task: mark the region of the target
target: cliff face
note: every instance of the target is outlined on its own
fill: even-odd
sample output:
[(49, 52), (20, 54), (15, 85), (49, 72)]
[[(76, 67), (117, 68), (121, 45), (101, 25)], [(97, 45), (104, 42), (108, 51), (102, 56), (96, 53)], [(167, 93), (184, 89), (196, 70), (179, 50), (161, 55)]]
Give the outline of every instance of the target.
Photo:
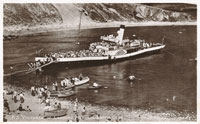
[(172, 22), (181, 21), (192, 21), (191, 15), (187, 13), (181, 12), (174, 12), (169, 10), (165, 10), (155, 7), (138, 4), (133, 4), (123, 3), (119, 4), (113, 3), (98, 3), (76, 4), (40, 4), (34, 3), (36, 4), (4, 4), (4, 26), (10, 26), (14, 25), (27, 26), (46, 25), (55, 23), (60, 24), (61, 23), (74, 26), (79, 24), (81, 12), (83, 12), (82, 17), (82, 24), (89, 25), (93, 23), (105, 22), (117, 22), (115, 21), (121, 22), (125, 21), (126, 22), (143, 22), (152, 21), (161, 22), (168, 21)]
[(39, 25), (45, 25), (55, 23), (62, 23), (62, 18), (60, 14), (56, 8), (51, 4), (38, 4), (34, 3), (28, 4), (28, 3), (26, 4), (4, 4), (3, 8), (4, 14), (3, 22), (4, 26), (20, 25), (24, 26), (26, 25), (30, 26)]
[(197, 18), (197, 5), (195, 4), (177, 3), (172, 3), (174, 4), (170, 3), (164, 3), (166, 4), (160, 3), (141, 3), (144, 5), (151, 6), (156, 8), (160, 8), (164, 10), (168, 10), (174, 12), (183, 12), (189, 14), (187, 15), (191, 15), (191, 19), (194, 20), (198, 19)]
[(186, 14), (188, 13), (178, 12), (174, 12), (157, 8), (139, 4), (81, 4), (83, 5), (78, 5), (81, 9), (81, 7), (87, 12), (89, 17), (93, 20), (99, 22), (118, 21), (131, 21), (135, 22), (148, 21), (191, 21), (191, 15)]

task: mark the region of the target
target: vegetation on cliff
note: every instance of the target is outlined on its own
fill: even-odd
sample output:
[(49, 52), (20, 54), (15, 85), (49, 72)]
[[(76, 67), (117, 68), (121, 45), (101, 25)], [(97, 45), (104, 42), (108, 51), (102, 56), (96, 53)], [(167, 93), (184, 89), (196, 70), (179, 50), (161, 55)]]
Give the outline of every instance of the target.
[(45, 25), (55, 23), (62, 23), (62, 18), (60, 14), (56, 8), (51, 4), (40, 4), (34, 3), (28, 4), (30, 3), (24, 4), (12, 4), (8, 3), (10, 4), (4, 4), (3, 9), (4, 13), (3, 22), (4, 26), (20, 25), (24, 26), (25, 25), (31, 26), (38, 25)]

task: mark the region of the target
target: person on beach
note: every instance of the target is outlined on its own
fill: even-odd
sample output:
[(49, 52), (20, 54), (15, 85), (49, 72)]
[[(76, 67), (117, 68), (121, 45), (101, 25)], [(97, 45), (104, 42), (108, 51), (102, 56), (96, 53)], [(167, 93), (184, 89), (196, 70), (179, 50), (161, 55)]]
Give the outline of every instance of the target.
[(30, 106), (27, 106), (26, 111), (31, 112), (32, 110), (28, 107)]
[(8, 89), (3, 89), (3, 97), (6, 96), (8, 91), (6, 90)]
[(58, 84), (56, 80), (55, 85), (55, 90), (58, 91)]
[(58, 103), (57, 108), (59, 110), (61, 110), (61, 103)]
[(4, 99), (4, 107), (9, 113), (10, 111), (10, 109), (9, 104), (7, 100), (8, 99)]
[(36, 86), (35, 91), (36, 96), (38, 93), (38, 88)]
[(39, 103), (43, 102), (42, 101), (42, 93), (39, 89), (38, 93), (39, 95), (38, 94)]
[(42, 93), (45, 91), (45, 90), (42, 86), (40, 89)]
[(78, 114), (76, 114), (76, 122), (79, 122)]
[(50, 101), (48, 97), (46, 100), (46, 106), (50, 106)]
[(97, 120), (100, 121), (100, 119), (101, 115), (99, 113), (97, 116)]
[(64, 87), (64, 80), (63, 80), (59, 83), (61, 83), (61, 87)]
[(22, 104), (20, 104), (17, 110), (21, 111), (25, 111), (25, 110), (22, 106)]
[(110, 115), (107, 119), (107, 122), (111, 122), (112, 121)]
[(12, 98), (14, 101), (14, 103), (17, 103), (18, 99), (17, 101), (17, 91), (14, 91), (13, 94)]
[(3, 122), (7, 122), (7, 119), (5, 113), (3, 116)]
[(31, 88), (31, 95), (34, 96), (35, 96), (35, 87), (33, 85)]
[(46, 91), (41, 91), (41, 97), (40, 95), (41, 101), (41, 103), (46, 103), (46, 100), (48, 96)]
[(24, 94), (21, 92), (19, 95), (21, 103), (24, 103), (25, 99), (24, 98)]
[(56, 110), (58, 109), (58, 105), (56, 101), (53, 107), (55, 111)]
[(44, 95), (45, 99), (45, 101), (48, 97), (48, 92), (49, 91), (45, 90), (45, 97)]
[(74, 103), (74, 106), (73, 111), (76, 115), (78, 108), (78, 100), (77, 97)]
[(86, 109), (87, 108), (83, 107), (81, 115), (83, 116), (81, 117), (83, 121), (85, 118), (86, 113)]

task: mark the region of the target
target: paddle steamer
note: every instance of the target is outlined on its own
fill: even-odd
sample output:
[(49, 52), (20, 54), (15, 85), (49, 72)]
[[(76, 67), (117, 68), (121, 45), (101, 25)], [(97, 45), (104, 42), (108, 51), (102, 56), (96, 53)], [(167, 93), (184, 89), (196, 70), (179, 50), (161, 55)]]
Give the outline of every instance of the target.
[(138, 56), (145, 55), (155, 53), (159, 51), (165, 47), (166, 46), (162, 43), (149, 43), (144, 40), (140, 39), (132, 39), (134, 40), (127, 39), (123, 39), (125, 29), (125, 25), (121, 25), (119, 31), (118, 29), (118, 34), (115, 38), (113, 35), (106, 36), (102, 36), (99, 38), (103, 41), (99, 42), (91, 43), (89, 49), (85, 50), (80, 53), (67, 52), (63, 53), (53, 53), (49, 55), (35, 57), (35, 61), (44, 62), (51, 60), (54, 61), (49, 65), (58, 65), (59, 63), (64, 64), (68, 66), (73, 65), (78, 66), (78, 64), (86, 64), (90, 63), (90, 64), (111, 62), (136, 57), (140, 57)]

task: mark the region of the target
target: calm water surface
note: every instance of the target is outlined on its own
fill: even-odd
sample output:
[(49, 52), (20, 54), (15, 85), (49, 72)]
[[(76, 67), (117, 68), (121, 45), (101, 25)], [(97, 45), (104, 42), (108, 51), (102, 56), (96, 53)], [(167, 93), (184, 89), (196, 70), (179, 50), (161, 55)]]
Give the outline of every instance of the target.
[[(87, 84), (76, 88), (76, 97), (83, 101), (98, 104), (121, 106), (125, 106), (131, 108), (138, 108), (142, 109), (151, 108), (158, 111), (172, 110), (183, 111), (196, 112), (196, 62), (189, 60), (196, 58), (197, 50), (197, 36), (196, 26), (167, 26), (165, 27), (131, 27), (126, 29), (125, 33), (125, 37), (130, 37), (135, 34), (150, 42), (161, 42), (163, 36), (166, 35), (166, 48), (158, 54), (153, 55), (136, 59), (129, 60), (117, 63), (69, 69), (67, 67), (60, 70), (54, 68), (52, 72), (48, 74), (37, 75), (33, 74), (15, 78), (15, 84), (21, 85), (29, 88), (31, 83), (41, 83), (45, 80), (51, 83), (55, 80), (60, 80), (70, 76), (76, 76), (82, 73), (82, 74), (90, 77), (90, 83), (97, 82), (109, 88), (106, 89), (95, 90), (86, 90)], [(106, 28), (102, 29), (93, 29), (83, 30), (79, 33), (75, 30), (43, 33), (20, 37), (20, 38), (10, 41), (4, 41), (4, 73), (10, 73), (9, 67), (10, 65), (14, 66), (14, 70), (22, 70), (27, 68), (26, 63), (33, 61), (37, 50), (40, 50), (44, 53), (50, 52), (86, 49), (91, 42), (99, 41), (100, 35), (109, 34), (114, 34), (119, 28)], [(129, 75), (134, 75), (139, 78), (142, 80), (137, 80), (131, 83), (126, 80)], [(173, 96), (176, 96), (176, 100), (172, 102)], [(80, 41), (80, 46), (75, 44)], [(113, 76), (117, 76), (114, 80)]]

